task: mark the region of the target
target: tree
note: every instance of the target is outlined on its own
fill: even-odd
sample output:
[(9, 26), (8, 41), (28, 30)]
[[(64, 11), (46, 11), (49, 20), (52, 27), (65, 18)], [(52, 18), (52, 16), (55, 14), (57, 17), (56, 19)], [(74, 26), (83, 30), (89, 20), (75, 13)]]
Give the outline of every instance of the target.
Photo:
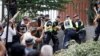
[(96, 2), (96, 0), (89, 0), (89, 7), (87, 12), (88, 16), (89, 24), (92, 25), (93, 24), (94, 16), (95, 18), (95, 13), (93, 8)]
[(7, 8), (8, 10), (9, 8), (9, 11), (12, 17), (16, 14), (17, 10), (17, 1), (15, 0), (5, 0), (5, 1)]
[(67, 5), (65, 4), (71, 2), (71, 0), (17, 0), (18, 5), (18, 9), (22, 11), (22, 12), (26, 12), (27, 11), (31, 13), (32, 15), (32, 13), (36, 14), (37, 11), (41, 11), (53, 9), (56, 10), (60, 10), (66, 8), (63, 6)]

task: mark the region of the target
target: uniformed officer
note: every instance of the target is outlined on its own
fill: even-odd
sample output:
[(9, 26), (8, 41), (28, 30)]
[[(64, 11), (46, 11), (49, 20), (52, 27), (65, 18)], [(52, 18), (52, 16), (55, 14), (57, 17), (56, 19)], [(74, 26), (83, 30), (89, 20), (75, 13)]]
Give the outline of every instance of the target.
[(80, 43), (78, 36), (76, 32), (75, 25), (70, 17), (71, 16), (67, 16), (64, 22), (65, 34), (63, 46), (63, 48), (67, 48), (69, 44), (69, 42), (71, 39), (75, 39), (76, 41), (76, 42)]
[(80, 39), (82, 42), (85, 41), (86, 32), (84, 26), (83, 22), (81, 21), (79, 15), (75, 14), (77, 15), (74, 15), (73, 19), (74, 17), (74, 22), (76, 26), (77, 27), (75, 27)]
[(57, 36), (56, 38), (57, 33), (55, 27), (57, 25), (52, 25), (54, 24), (50, 21), (49, 16), (50, 15), (45, 15), (45, 23), (44, 27), (45, 33), (44, 44), (49, 44), (49, 43), (52, 38), (53, 44), (54, 42), (53, 50), (54, 52), (58, 50), (59, 42)]

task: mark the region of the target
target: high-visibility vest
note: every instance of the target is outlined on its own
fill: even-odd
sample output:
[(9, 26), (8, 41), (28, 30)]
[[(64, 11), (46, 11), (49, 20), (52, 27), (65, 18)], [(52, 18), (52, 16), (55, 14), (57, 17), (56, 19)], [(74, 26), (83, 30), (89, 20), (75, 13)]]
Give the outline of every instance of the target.
[[(83, 22), (80, 21), (76, 21), (78, 22), (75, 22), (76, 28), (78, 28), (82, 26), (83, 26)], [(80, 22), (80, 24), (78, 23)]]
[(66, 29), (70, 28), (74, 28), (73, 25), (72, 20), (70, 19), (68, 19), (64, 21), (64, 28)]
[[(53, 29), (52, 30), (52, 22), (48, 21), (46, 22), (45, 23), (44, 28), (45, 32), (50, 31), (50, 33)], [(47, 26), (48, 23), (50, 23), (51, 25)]]

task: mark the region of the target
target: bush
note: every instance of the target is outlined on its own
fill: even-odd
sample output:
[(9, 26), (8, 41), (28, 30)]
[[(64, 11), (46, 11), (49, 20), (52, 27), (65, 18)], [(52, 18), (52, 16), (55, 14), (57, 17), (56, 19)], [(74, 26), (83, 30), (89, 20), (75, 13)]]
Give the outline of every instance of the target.
[(57, 52), (54, 56), (100, 56), (100, 41), (96, 42), (92, 41), (87, 41), (86, 43), (80, 44), (80, 45), (76, 43), (72, 45), (70, 45), (68, 49), (64, 50), (61, 50)]

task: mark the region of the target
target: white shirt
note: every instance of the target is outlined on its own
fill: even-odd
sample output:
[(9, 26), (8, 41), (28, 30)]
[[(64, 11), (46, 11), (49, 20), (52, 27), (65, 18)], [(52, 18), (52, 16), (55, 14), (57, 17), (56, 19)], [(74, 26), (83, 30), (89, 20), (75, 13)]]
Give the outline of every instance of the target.
[(37, 39), (34, 35), (33, 37), (30, 32), (25, 32), (27, 33), (24, 33), (22, 37), (23, 37), (22, 42), (21, 40), (21, 44), (26, 45), (25, 43), (25, 39), (26, 40), (30, 38), (33, 38), (34, 44), (35, 42), (36, 38)]
[[(7, 42), (12, 42), (13, 40), (13, 36), (16, 35), (16, 29), (14, 28), (13, 30), (9, 25), (8, 33), (8, 37)], [(1, 38), (3, 41), (6, 37), (7, 27), (5, 27), (4, 30), (3, 34), (2, 34)]]

